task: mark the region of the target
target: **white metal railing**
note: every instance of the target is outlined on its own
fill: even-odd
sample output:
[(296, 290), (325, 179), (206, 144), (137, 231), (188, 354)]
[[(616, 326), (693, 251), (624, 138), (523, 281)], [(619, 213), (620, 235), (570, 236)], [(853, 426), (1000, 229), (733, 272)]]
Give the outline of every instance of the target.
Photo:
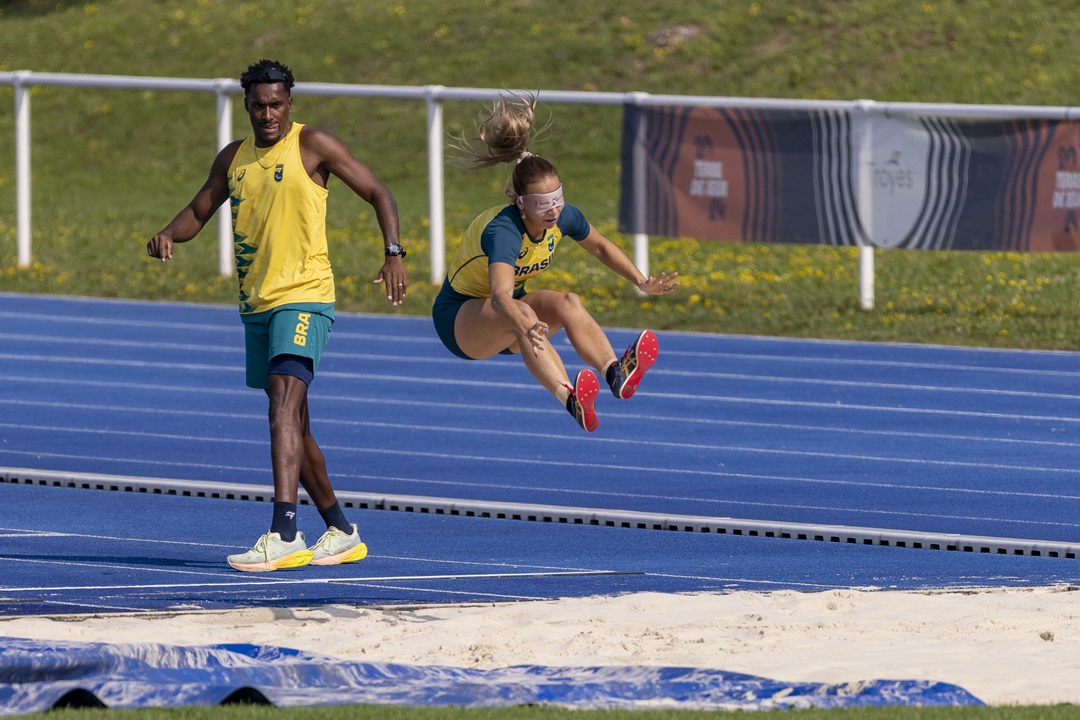
[[(217, 101), (217, 146), (219, 150), (232, 140), (232, 96), (243, 92), (237, 79), (194, 79), (50, 73), (24, 71), (0, 72), (0, 84), (13, 85), (15, 93), (16, 207), (16, 228), (19, 266), (31, 265), (31, 227), (30, 88), (37, 86), (48, 86), (197, 91), (215, 93)], [(621, 93), (574, 91), (539, 91), (544, 103), (605, 105), (694, 106), (782, 110), (846, 110), (885, 114), (920, 114), (947, 117), (969, 117), (1066, 120), (1080, 119), (1080, 107), (1000, 106), (879, 102), (866, 100), (838, 101), (702, 96), (656, 95), (639, 92)], [(438, 85), (420, 86), (386, 86), (311, 82), (295, 84), (293, 94), (312, 95), (422, 100), (426, 103), (429, 195), (430, 276), (433, 283), (441, 282), (445, 269), (445, 249), (442, 103), (447, 101), (492, 100), (506, 90), (473, 88), (449, 88)], [(860, 298), (863, 309), (873, 308), (874, 284), (874, 259), (872, 246), (860, 247)], [(219, 270), (224, 276), (233, 272), (231, 213), (219, 213), (218, 238)], [(634, 261), (643, 273), (648, 274), (648, 236), (638, 233), (634, 235)], [(635, 162), (635, 177), (643, 177), (644, 168)]]

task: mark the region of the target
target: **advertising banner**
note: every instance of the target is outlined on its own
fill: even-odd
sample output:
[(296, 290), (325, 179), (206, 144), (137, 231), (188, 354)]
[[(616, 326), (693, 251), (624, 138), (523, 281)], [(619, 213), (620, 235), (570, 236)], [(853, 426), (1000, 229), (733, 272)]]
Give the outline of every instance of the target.
[(981, 119), (889, 114), (859, 110), (772, 110), (711, 107), (626, 106), (624, 114), (620, 232), (711, 240), (948, 250), (1076, 251), (1078, 247), (1080, 199), (1080, 122), (1043, 119)]

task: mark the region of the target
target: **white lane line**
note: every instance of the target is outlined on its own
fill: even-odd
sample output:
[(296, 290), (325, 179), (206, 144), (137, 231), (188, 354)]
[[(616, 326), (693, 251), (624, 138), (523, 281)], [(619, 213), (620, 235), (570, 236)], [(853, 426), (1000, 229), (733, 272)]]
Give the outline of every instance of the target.
[[(980, 470), (1012, 471), (1023, 473), (1045, 473), (1071, 475), (1080, 473), (1080, 467), (1061, 467), (1019, 464), (914, 458), (901, 458), (849, 452), (828, 452), (808, 450), (786, 450), (779, 448), (758, 448), (735, 445), (695, 445), (687, 443), (661, 443), (653, 441), (619, 438), (603, 438), (603, 443), (685, 450), (687, 449), (793, 458), (815, 458), (833, 460), (855, 460), (872, 463), (889, 463), (935, 467), (965, 467)], [(532, 465), (574, 467), (592, 467), (607, 470), (631, 470), (656, 473), (717, 474), (710, 471), (700, 471), (668, 466), (650, 467), (642, 465), (622, 465), (569, 461), (503, 458), (498, 456), (462, 456), (458, 454), (443, 452), (427, 452), (412, 449), (400, 450), (377, 447), (366, 447), (323, 445), (323, 450), (388, 454), (405, 454), (411, 456), (442, 459), (523, 462)], [(489, 435), (514, 434), (495, 431), (482, 431)], [(529, 437), (545, 437), (541, 434), (532, 433)], [(391, 422), (381, 426), (392, 426)]]
[[(876, 430), (871, 427), (832, 426), (801, 423), (763, 422), (717, 418), (697, 418), (682, 416), (637, 415), (628, 412), (611, 413), (612, 417), (646, 422), (681, 423), (721, 427), (747, 427), (764, 430), (787, 430), (881, 437), (963, 441), (961, 443), (977, 443), (1049, 447), (1074, 448), (1080, 447), (1080, 441), (1051, 440), (985, 435), (962, 435), (954, 433), (926, 433), (898, 430)], [(79, 410), (118, 413), (146, 413), (191, 418), (239, 420), (265, 420), (265, 412), (222, 412), (218, 410), (196, 410), (130, 405), (107, 405), (91, 403), (62, 403), (37, 400), (0, 398), (0, 405), (65, 410)], [(398, 408), (436, 408), (484, 413), (512, 411), (518, 415), (562, 416), (562, 411), (543, 408), (525, 407), (509, 408), (503, 405), (471, 405), (463, 409), (460, 403), (442, 403), (431, 400), (401, 399), (394, 404)], [(386, 403), (386, 397), (348, 397), (313, 394), (309, 397), (320, 402), (332, 402), (383, 407)], [(343, 425), (358, 422), (334, 418), (319, 419), (320, 424)], [(440, 425), (440, 429), (450, 430), (450, 426)]]
[[(872, 512), (864, 509), (850, 509), (837, 506), (817, 506), (741, 501), (713, 496), (706, 497), (653, 493), (637, 493), (625, 491), (609, 491), (536, 485), (515, 485), (503, 483), (480, 483), (394, 476), (339, 473), (334, 477), (371, 481), (385, 480), (433, 486), (474, 488), (484, 490), (498, 490), (529, 491), (604, 497), (640, 499), (654, 501), (687, 501), (706, 504), (771, 507), (797, 509), (825, 509), (855, 512)], [(794, 476), (736, 473), (716, 473), (726, 478), (789, 482), (811, 485), (825, 485), (848, 486), (864, 489), (882, 489), (902, 491), (958, 493), (963, 494), (1073, 501), (1080, 500), (1080, 495), (1015, 491), (1000, 491), (975, 488), (955, 488), (939, 486), (915, 485), (807, 478)], [(961, 519), (991, 520), (996, 518), (965, 516)], [(957, 518), (962, 516), (941, 515), (941, 517)]]
[[(831, 414), (840, 411), (854, 411), (889, 414), (943, 416), (947, 417), (1071, 423), (1080, 423), (1080, 417), (914, 407), (904, 407), (833, 402), (781, 400), (749, 397), (655, 392), (641, 392), (638, 396), (668, 399), (712, 402), (722, 404), (787, 408), (802, 408), (828, 410)], [(48, 384), (86, 387), (152, 391), (156, 393), (208, 394), (252, 397), (252, 390), (222, 388), (217, 386), (158, 384), (95, 380), (78, 380), (66, 378), (48, 378)], [(319, 376), (373, 381), (380, 387), (389, 382), (399, 382), (524, 391), (547, 392), (536, 384), (446, 379), (412, 376), (365, 375), (351, 373), (337, 373), (326, 371)], [(44, 380), (36, 376), (0, 375), (0, 380), (40, 385)], [(349, 397), (313, 394), (309, 397), (323, 401), (354, 401)], [(700, 422), (699, 418), (665, 418), (674, 422)], [(242, 368), (218, 368), (239, 373)], [(467, 407), (452, 403), (450, 407)], [(385, 403), (384, 397), (378, 401)]]
[[(944, 362), (922, 362), (851, 358), (834, 358), (811, 356), (765, 354), (674, 350), (664, 350), (662, 355), (711, 360), (716, 359), (782, 364), (789, 363), (823, 365), (908, 369), (920, 369), (968, 374), (974, 372), (997, 373), (1015, 375), (1030, 375), (1040, 379), (1049, 376), (1054, 377), (1073, 378), (1080, 377), (1080, 372), (1037, 368), (1022, 368), (968, 364), (956, 364)], [(1049, 354), (1059, 356), (1064, 364), (1074, 364), (1072, 355), (1063, 351), (1012, 351), (1017, 353)], [(993, 352), (994, 349), (976, 348)]]
[[(37, 558), (20, 558), (0, 553), (0, 559), (5, 563), (19, 563), (29, 565), (45, 565), (58, 566), (66, 568), (100, 568), (112, 571), (125, 570), (136, 572), (159, 573), (175, 575), (221, 577), (229, 575), (231, 571), (224, 570), (227, 566), (224, 559), (219, 563), (222, 567), (220, 571), (166, 568), (141, 564), (132, 564), (123, 562), (95, 561), (49, 560)], [(0, 591), (26, 590), (7, 585), (0, 585)], [(195, 561), (209, 566), (214, 561), (208, 560)], [(181, 559), (176, 562), (186, 562)]]
[(181, 468), (194, 468), (202, 470), (211, 470), (227, 472), (266, 473), (266, 467), (244, 466), (221, 464), (155, 460), (139, 458), (103, 456), (78, 453), (64, 453), (0, 449), (0, 455), (27, 456), (31, 458), (42, 459), (77, 460), (92, 462), (96, 461), (130, 465), (144, 465), (156, 467)]
[[(459, 491), (463, 488), (474, 488), (482, 490), (514, 490), (526, 493), (549, 493), (561, 497), (596, 497), (614, 499), (617, 506), (622, 501), (624, 511), (626, 499), (650, 501), (689, 502), (719, 509), (710, 512), (718, 512), (727, 508), (748, 508), (790, 511), (828, 511), (860, 516), (885, 517), (906, 517), (955, 521), (991, 522), (1022, 526), (1074, 528), (1080, 527), (1080, 523), (1068, 523), (1043, 519), (1025, 520), (1012, 517), (998, 517), (872, 509), (860, 507), (826, 506), (792, 503), (783, 503), (737, 500), (725, 497), (700, 497), (592, 490), (581, 488), (566, 488), (535, 486), (515, 486), (507, 484), (470, 482), (336, 473), (335, 477), (366, 480), (373, 482), (394, 482), (406, 485), (435, 486)], [(1026, 495), (1076, 501), (1077, 496), (928, 487), (918, 486), (914, 490), (965, 493), (984, 495)], [(844, 481), (820, 481), (805, 479), (807, 483), (857, 484)], [(903, 491), (908, 487), (896, 485), (885, 488)], [(742, 477), (773, 479), (768, 476), (747, 476)], [(879, 486), (867, 483), (871, 489)], [(349, 491), (339, 490), (339, 496)], [(238, 489), (237, 494), (247, 493)]]
[(370, 589), (389, 590), (401, 592), (422, 593), (455, 597), (480, 598), (487, 598), (497, 601), (549, 601), (553, 599), (549, 596), (516, 595), (501, 593), (479, 592), (422, 587), (387, 585), (379, 583), (364, 584), (364, 588)]
[(666, 369), (657, 371), (656, 375), (681, 376), (698, 379), (702, 378), (746, 382), (797, 385), (807, 385), (815, 388), (822, 387), (869, 389), (878, 390), (893, 390), (905, 392), (948, 393), (963, 395), (975, 394), (1002, 397), (1009, 397), (1066, 400), (1080, 400), (1080, 395), (1069, 393), (1049, 393), (1025, 390), (1013, 390), (996, 388), (966, 387), (947, 385), (921, 385), (906, 383), (890, 383), (871, 381), (834, 380), (817, 377), (798, 377), (771, 375), (754, 375), (743, 373), (723, 373), (700, 371), (682, 371)]
[(50, 531), (44, 531), (32, 529), (9, 527), (0, 527), (0, 532), (10, 533), (12, 537), (26, 536), (72, 538), (102, 540), (113, 542), (134, 542), (167, 545), (177, 545), (185, 547), (197, 547), (231, 549), (235, 549), (239, 546), (225, 544), (197, 542), (189, 540), (168, 540), (144, 538), (131, 538), (97, 534)]
[[(740, 427), (773, 430), (789, 430), (896, 438), (903, 438), (995, 444), (1072, 448), (1080, 448), (1080, 442), (1045, 440), (987, 435), (982, 436), (898, 430), (882, 430), (860, 427), (831, 426), (797, 423), (763, 422), (714, 418), (701, 418), (622, 413), (610, 413), (622, 419), (669, 423), (681, 423), (720, 427)], [(116, 413), (137, 413), (218, 419), (265, 420), (265, 413), (232, 413), (213, 410), (200, 410), (164, 408), (157, 405), (133, 406), (91, 403), (6, 399), (0, 397), (0, 405)], [(543, 408), (443, 402), (395, 399), (395, 408), (436, 408), (479, 413), (504, 412), (551, 416), (562, 416), (562, 411)], [(319, 401), (332, 401), (384, 407), (387, 401), (382, 397), (354, 397), (328, 396), (312, 393), (309, 398)], [(355, 425), (364, 421), (321, 418), (316, 422), (328, 425)], [(458, 430), (450, 426), (439, 426), (440, 430)], [(570, 435), (570, 439), (585, 439), (578, 435)], [(371, 423), (379, 427), (383, 423)]]
[(346, 578), (319, 578), (250, 580), (250, 574), (244, 574), (243, 579), (235, 582), (211, 583), (141, 583), (106, 585), (71, 585), (24, 587), (20, 588), (4, 587), (2, 592), (45, 592), (123, 590), (155, 590), (188, 588), (236, 590), (240, 588), (299, 585), (317, 585), (360, 584), (386, 582), (420, 582), (498, 579), (529, 579), (555, 577), (575, 577), (645, 575), (639, 571), (617, 571), (595, 570), (590, 571), (541, 572), (523, 573), (478, 573), (468, 574), (377, 576)]
[[(245, 371), (243, 367), (238, 367), (236, 363), (220, 364), (185, 363), (166, 363), (155, 361), (144, 361), (115, 358), (60, 357), (45, 355), (30, 355), (7, 353), (0, 353), (0, 360), (13, 361), (26, 361), (36, 363), (50, 363), (64, 365), (80, 365), (137, 368), (146, 368), (166, 370), (193, 370), (237, 373)], [(47, 381), (52, 383), (52, 379), (38, 378), (38, 382)]]
[[(739, 361), (787, 362), (849, 366), (918, 369), (967, 372), (992, 372), (1025, 375), (1075, 377), (1080, 375), (1076, 372), (937, 362), (904, 361), (858, 358), (838, 358), (809, 355), (783, 355), (749, 352), (676, 350), (663, 348), (666, 356), (706, 359), (729, 359)], [(242, 328), (233, 309), (199, 305), (193, 309), (220, 316), (220, 324), (162, 320), (145, 321), (136, 319), (53, 313), (0, 311), (0, 318), (37, 320), (42, 325), (65, 323), (90, 326), (145, 328), (157, 334), (166, 329), (191, 330), (199, 333), (216, 332), (240, 335)], [(832, 348), (862, 348), (866, 343), (832, 340), (691, 333), (671, 330), (670, 334), (726, 343), (751, 341), (758, 345), (821, 346)], [(957, 355), (1036, 355), (1062, 358), (1071, 363), (1067, 351), (942, 346), (904, 343), (889, 343), (885, 345), (907, 351), (911, 354), (942, 353)], [(435, 346), (440, 343), (431, 335), (428, 318), (422, 316), (394, 317), (392, 324), (420, 323), (422, 328), (419, 334), (406, 335), (372, 332), (333, 331), (336, 338), (382, 341), (408, 342)], [(384, 317), (342, 312), (342, 322), (386, 321)], [(634, 333), (631, 329), (609, 328), (609, 332)], [(557, 341), (560, 346), (569, 346), (561, 335)], [(75, 299), (64, 298), (65, 305)], [(170, 308), (182, 313), (185, 308)]]
[(678, 580), (709, 581), (731, 584), (736, 587), (744, 584), (751, 583), (766, 586), (776, 586), (784, 588), (802, 587), (816, 590), (835, 589), (859, 589), (868, 590), (881, 588), (873, 587), (852, 588), (849, 584), (837, 584), (806, 582), (799, 582), (788, 580), (773, 580), (758, 578), (730, 577), (722, 577), (665, 573), (648, 573), (649, 577), (669, 578)]
[[(1029, 473), (1080, 474), (1080, 467), (1064, 467), (880, 455), (861, 453), (846, 453), (721, 444), (709, 444), (648, 440), (638, 438), (580, 437), (581, 441), (602, 444), (684, 450), (704, 450), (717, 453), (757, 455), (834, 460), (853, 460), (857, 462), (937, 467), (1000, 470)], [(626, 469), (650, 472), (688, 473), (702, 474), (700, 470), (672, 467), (624, 466), (605, 464), (487, 456), (479, 456), (424, 452), (410, 449), (390, 449), (366, 446), (344, 446), (327, 443), (320, 445), (324, 451), (337, 451), (432, 457), (442, 459), (458, 459), (511, 462), (526, 462), (535, 466), (555, 465), (604, 469)], [(47, 432), (53, 435), (63, 432), (106, 436), (161, 439), (199, 443), (219, 443), (245, 445), (265, 445), (268, 441), (260, 440), (141, 431), (61, 427), (54, 425), (35, 425), (23, 423), (0, 423), (0, 427), (14, 430)], [(528, 439), (562, 437), (527, 431), (465, 428), (378, 421), (339, 420), (336, 424), (390, 430), (432, 433), (455, 433), (475, 435), (479, 432), (489, 438), (493, 436)], [(0, 450), (0, 453), (17, 454), (21, 451)]]
[[(538, 465), (609, 470), (621, 472), (664, 473), (719, 479), (745, 479), (892, 490), (901, 492), (918, 491), (1074, 501), (1080, 496), (1059, 493), (998, 490), (927, 485), (839, 480), (835, 479), (688, 469), (658, 468), (640, 466), (550, 461), (469, 455), (391, 451), (380, 448), (336, 448), (346, 451), (432, 457), (442, 460), (456, 460), (523, 464), (533, 467)], [(724, 497), (699, 497), (640, 493), (595, 491), (580, 487), (515, 486), (501, 483), (478, 483), (415, 477), (358, 474), (346, 472), (334, 472), (336, 478), (421, 485), (553, 493), (563, 495), (586, 495), (655, 500), (686, 501), (727, 506), (748, 506), (793, 509), (822, 509), (818, 506), (740, 501)], [(112, 464), (207, 470), (224, 472), (265, 473), (264, 467), (111, 457), (0, 449), (0, 457), (13, 456), (49, 459), (108, 462)], [(833, 506), (826, 509), (860, 513), (885, 512), (864, 509)], [(962, 516), (942, 515), (925, 515), (929, 517), (957, 518)], [(996, 520), (995, 518), (962, 517), (964, 519)]]
[[(7, 602), (17, 604), (21, 607), (34, 608), (41, 606), (48, 608), (59, 607), (73, 608), (80, 611), (79, 615), (85, 615), (87, 610), (93, 610), (97, 612), (136, 613), (148, 612), (145, 607), (137, 607), (105, 604), (100, 602), (86, 601), (88, 602), (33, 599), (6, 598), (0, 595), (0, 603)], [(22, 619), (23, 615), (0, 616), (0, 623), (8, 620)], [(33, 615), (41, 613), (27, 613)], [(4, 627), (0, 624), (0, 628)]]
[[(112, 338), (94, 338), (80, 337), (78, 341), (80, 348), (89, 347), (158, 350), (167, 350), (231, 355), (239, 357), (241, 362), (245, 351), (242, 340), (230, 345), (217, 345), (202, 343), (188, 343), (141, 340), (124, 340)], [(345, 358), (383, 362), (415, 362), (458, 365), (461, 361), (452, 357), (432, 357), (425, 355), (407, 355), (383, 353), (361, 353), (338, 350), (328, 350), (322, 358)], [(20, 347), (31, 348), (37, 344), (70, 346), (73, 340), (71, 336), (53, 335), (0, 333), (0, 341), (19, 343)], [(368, 343), (385, 341), (390, 338), (375, 336), (363, 337)], [(512, 359), (498, 358), (493, 361), (502, 365), (518, 365)], [(339, 341), (342, 333), (334, 332), (334, 338)], [(230, 361), (231, 366), (238, 361)]]
[[(986, 395), (994, 397), (1013, 397), (1025, 399), (1048, 399), (1080, 401), (1080, 395), (1065, 393), (1046, 393), (1034, 391), (940, 385), (923, 385), (844, 380), (833, 380), (816, 377), (797, 377), (772, 374), (720, 373), (704, 371), (681, 371), (658, 367), (650, 374), (769, 384), (808, 385), (815, 388), (828, 387), (877, 390), (894, 390), (909, 393), (921, 393), (965, 395)], [(168, 370), (209, 370), (239, 373), (245, 369), (237, 363), (209, 364), (130, 360), (118, 358), (59, 357), (50, 355), (32, 354), (0, 353), (0, 360), (80, 365), (149, 368)], [(413, 375), (397, 376), (327, 370), (319, 374), (323, 377), (417, 383), (480, 385), (497, 388), (504, 383), (437, 378)], [(456, 365), (460, 362), (452, 358), (429, 358), (417, 357), (416, 362)], [(658, 396), (676, 398), (703, 399), (711, 396), (670, 393), (649, 393)], [(388, 362), (394, 359), (380, 353), (364, 356), (373, 361)], [(532, 384), (512, 383), (512, 387), (529, 387), (543, 390)]]
[[(148, 321), (123, 318), (27, 312), (0, 311), (0, 318), (37, 321), (39, 327), (67, 323), (81, 327), (90, 326), (145, 328), (157, 335), (167, 329), (188, 330), (201, 335), (212, 332), (236, 335), (238, 345), (242, 345), (243, 328), (237, 312), (233, 309), (220, 324), (201, 322), (192, 322), (161, 320)], [(382, 332), (338, 330), (336, 324), (333, 333), (334, 338), (380, 342), (397, 342), (441, 346), (440, 341), (430, 333), (430, 318), (394, 317), (393, 324), (403, 323), (414, 319), (423, 324), (423, 332), (411, 335), (400, 335)], [(340, 323), (354, 323), (357, 317), (363, 322), (364, 316), (342, 312)], [(384, 316), (370, 316), (377, 320), (385, 320)], [(197, 309), (204, 310), (213, 306), (201, 306)], [(80, 342), (94, 339), (80, 337)], [(66, 340), (72, 340), (70, 334)]]

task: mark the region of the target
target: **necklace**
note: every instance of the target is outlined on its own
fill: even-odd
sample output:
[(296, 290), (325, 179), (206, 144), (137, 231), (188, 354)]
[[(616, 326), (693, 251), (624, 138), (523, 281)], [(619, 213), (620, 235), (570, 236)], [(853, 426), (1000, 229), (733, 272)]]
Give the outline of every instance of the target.
[[(289, 133), (287, 133), (273, 145), (266, 149), (262, 155), (259, 154), (260, 149), (257, 145), (253, 145), (255, 157), (257, 162), (264, 170), (269, 169), (274, 166), (284, 150), (285, 141)], [(264, 163), (264, 158), (270, 157), (272, 152), (273, 156), (269, 163)], [(273, 153), (275, 148), (277, 148), (277, 152)]]

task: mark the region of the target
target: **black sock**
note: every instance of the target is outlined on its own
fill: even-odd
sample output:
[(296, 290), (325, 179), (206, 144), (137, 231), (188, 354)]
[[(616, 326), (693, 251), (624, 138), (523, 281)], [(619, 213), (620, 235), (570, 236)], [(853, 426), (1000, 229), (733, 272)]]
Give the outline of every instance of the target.
[(324, 509), (318, 510), (326, 524), (328, 529), (334, 527), (351, 535), (352, 529), (352, 525), (347, 520), (339, 503), (336, 501), (332, 505)]
[(269, 531), (278, 533), (283, 541), (288, 543), (294, 541), (296, 537), (296, 509), (297, 507), (295, 503), (280, 502), (275, 501), (274, 504), (272, 525)]

